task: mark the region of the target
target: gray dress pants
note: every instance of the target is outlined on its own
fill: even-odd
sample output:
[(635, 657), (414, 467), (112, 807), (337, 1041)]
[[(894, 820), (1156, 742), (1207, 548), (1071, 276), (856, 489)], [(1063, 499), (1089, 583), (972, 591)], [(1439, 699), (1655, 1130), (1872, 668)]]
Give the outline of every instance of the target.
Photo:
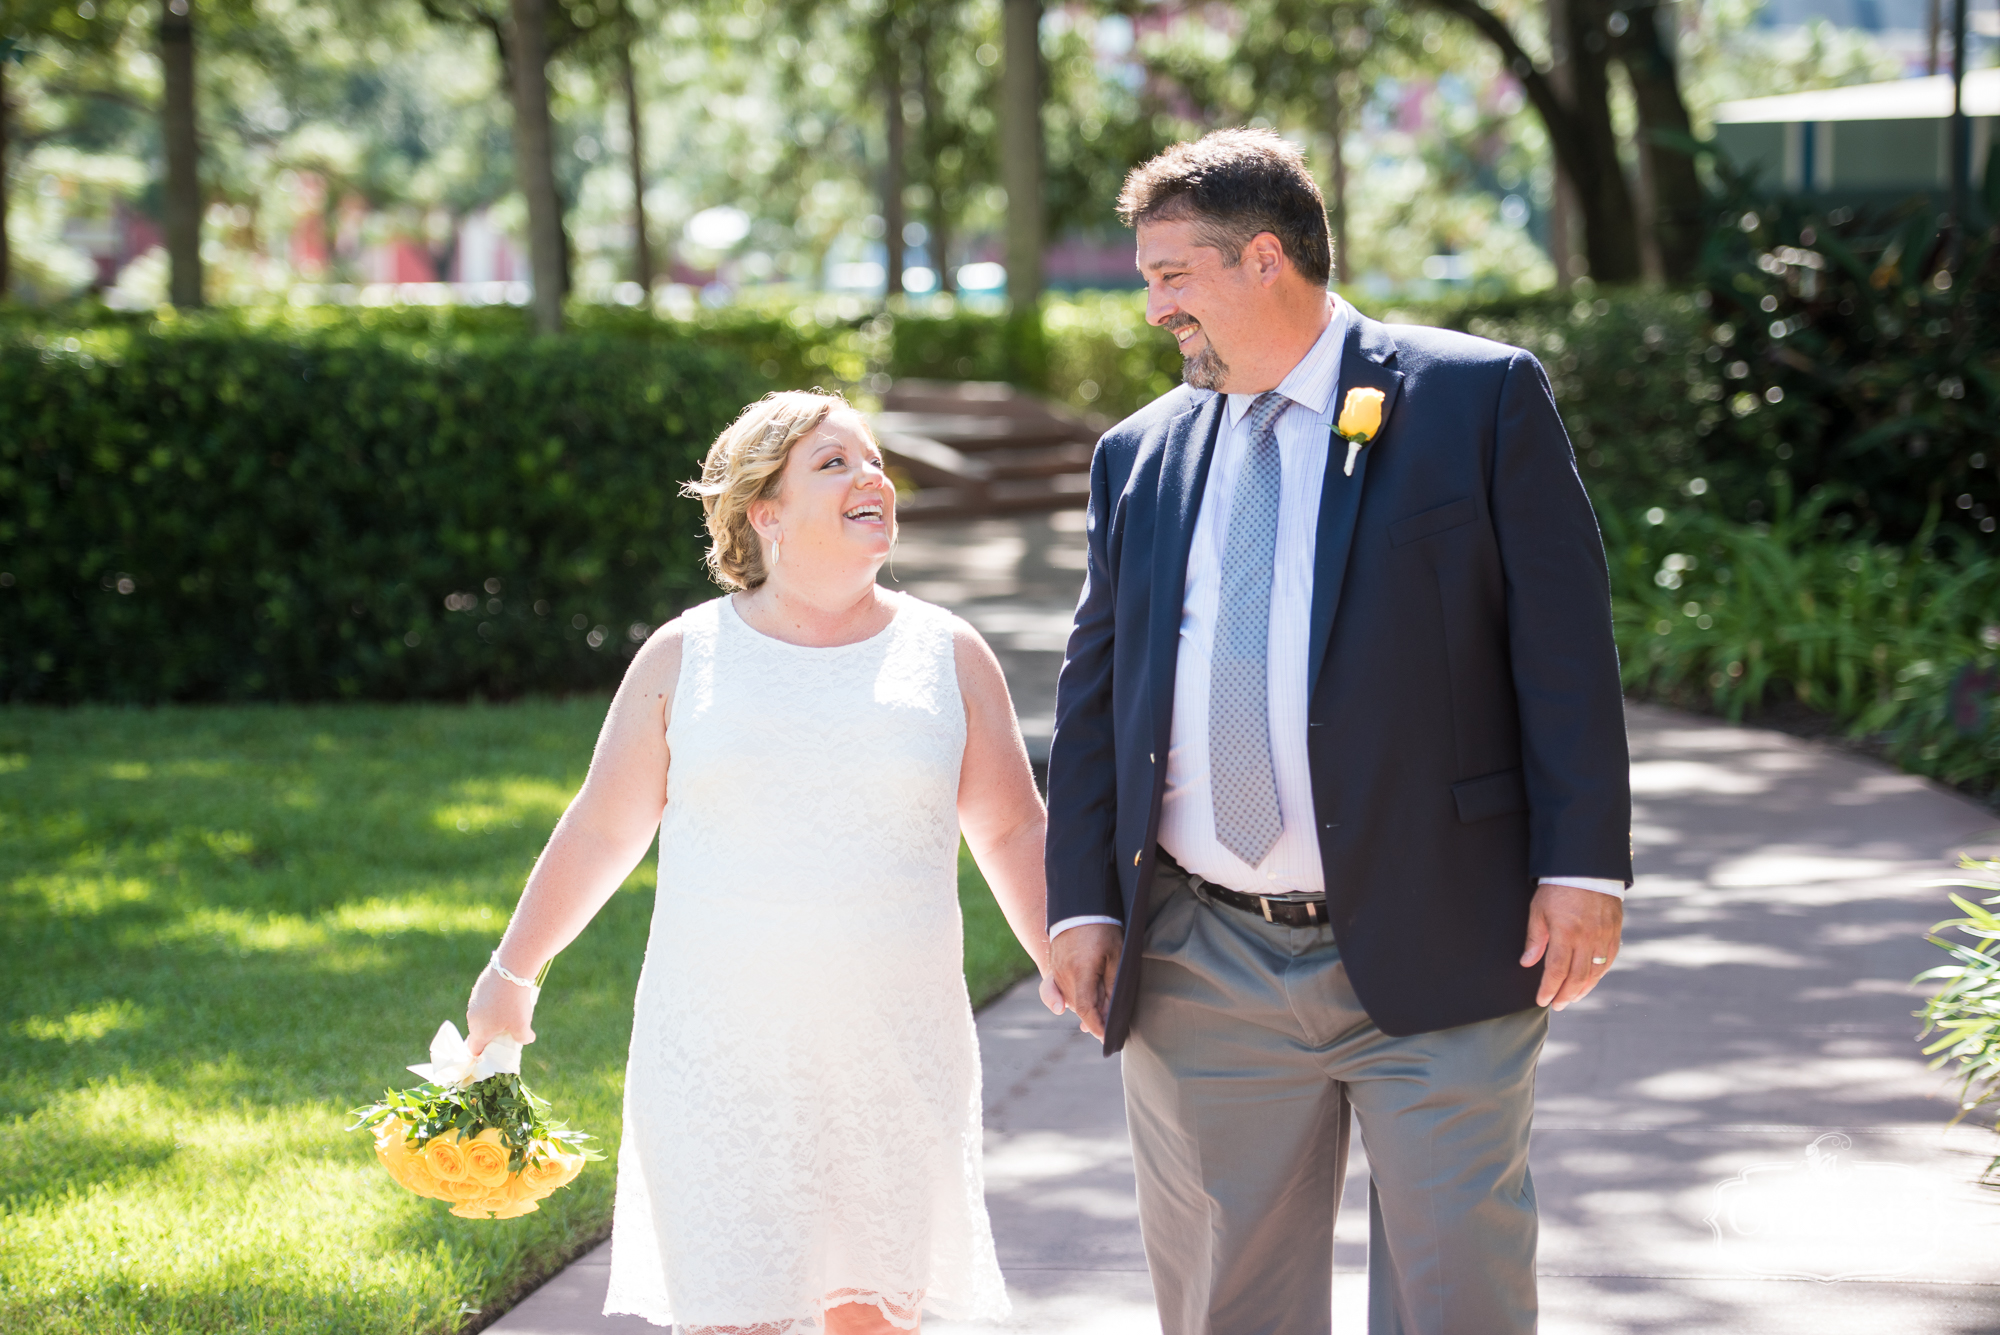
[(1144, 1241), (1165, 1335), (1322, 1335), (1330, 1331), (1333, 1228), (1346, 1167), (1350, 1112), (1357, 1118), (1372, 1173), (1369, 1263), (1369, 1335), (1528, 1335), (1536, 1329), (1536, 1209), (1528, 1161), (1535, 1067), (1547, 1030), (1547, 1011), (1536, 1008), (1476, 1024), (1400, 1038), (1382, 1034), (1358, 1003), (1328, 927), (1289, 928), (1214, 902), (1182, 872), (1167, 865), (1156, 882), (1133, 1028), (1122, 1055)]

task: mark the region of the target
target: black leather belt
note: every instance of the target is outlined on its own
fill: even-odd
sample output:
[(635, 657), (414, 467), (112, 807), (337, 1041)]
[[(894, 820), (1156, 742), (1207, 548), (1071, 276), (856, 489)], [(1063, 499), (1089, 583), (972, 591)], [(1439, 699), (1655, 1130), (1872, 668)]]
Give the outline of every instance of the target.
[(1314, 927), (1326, 922), (1325, 901), (1321, 899), (1276, 898), (1243, 894), (1209, 882), (1201, 881), (1207, 894), (1217, 902), (1239, 910), (1260, 914), (1267, 921), (1290, 927)]
[(1270, 923), (1292, 927), (1315, 927), (1327, 922), (1325, 898), (1274, 897), (1245, 894), (1208, 881), (1180, 866), (1162, 847), (1157, 853), (1158, 865), (1183, 877), (1217, 902), (1238, 910), (1257, 914)]

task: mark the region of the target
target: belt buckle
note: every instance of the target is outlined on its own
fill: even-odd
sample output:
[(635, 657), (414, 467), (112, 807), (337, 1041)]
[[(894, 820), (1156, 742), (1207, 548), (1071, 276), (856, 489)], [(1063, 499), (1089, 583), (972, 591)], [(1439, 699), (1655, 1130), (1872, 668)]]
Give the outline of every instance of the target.
[[(1296, 903), (1305, 908), (1308, 923), (1318, 923), (1317, 908), (1318, 901), (1310, 899), (1296, 901), (1279, 901), (1288, 905)], [(1272, 899), (1262, 896), (1256, 896), (1267, 922), (1275, 924), (1276, 920), (1271, 909)]]

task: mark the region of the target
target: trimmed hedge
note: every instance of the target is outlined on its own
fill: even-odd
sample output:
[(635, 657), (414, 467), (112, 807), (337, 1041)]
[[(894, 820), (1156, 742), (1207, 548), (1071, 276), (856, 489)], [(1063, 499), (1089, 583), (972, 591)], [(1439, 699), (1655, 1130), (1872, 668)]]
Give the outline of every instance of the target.
[(674, 338), (642, 340), (597, 334), (547, 341), (489, 333), (447, 342), (347, 327), (253, 333), (214, 320), (0, 342), (0, 698), (59, 702), (496, 696), (611, 685), (648, 629), (712, 591), (700, 575), (700, 507), (677, 493), (722, 425), (769, 384), (735, 357)]
[[(62, 700), (459, 696), (599, 686), (612, 681), (635, 633), (703, 594), (696, 507), (674, 495), (708, 441), (741, 404), (770, 388), (827, 384), (869, 399), (894, 377), (1008, 380), (1112, 421), (1171, 388), (1181, 369), (1172, 339), (1145, 324), (1142, 293), (1050, 298), (1037, 322), (914, 300), (875, 312), (850, 299), (704, 310), (682, 323), (637, 310), (577, 306), (565, 340), (534, 341), (513, 308), (276, 308), (178, 318), (0, 308), (0, 698)], [(1768, 205), (1714, 238), (1703, 292), (1619, 291), (1584, 300), (1546, 295), (1462, 305), (1357, 305), (1386, 320), (1454, 327), (1531, 349), (1546, 364), (1587, 485), (1602, 512), (1765, 523), (1774, 485), (1822, 497), (1794, 541), (1860, 539), (1999, 552), (2000, 449), (1990, 442), (1991, 409), (2000, 401), (1996, 244), (1970, 237), (1950, 282), (1937, 277), (1951, 248), (1924, 223), (1833, 222)]]

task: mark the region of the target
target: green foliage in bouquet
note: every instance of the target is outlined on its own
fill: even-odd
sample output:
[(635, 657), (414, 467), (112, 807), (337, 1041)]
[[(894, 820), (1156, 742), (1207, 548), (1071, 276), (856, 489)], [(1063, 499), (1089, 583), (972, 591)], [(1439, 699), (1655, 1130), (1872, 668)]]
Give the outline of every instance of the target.
[[(1923, 972), (1915, 982), (1943, 981), (1944, 986), (1917, 1015), (1926, 1022), (1921, 1039), (1940, 1034), (1923, 1049), (1935, 1067), (1956, 1061), (1961, 1079), (1960, 1110), (1953, 1122), (2000, 1097), (2000, 916), (1987, 906), (2000, 904), (2000, 893), (1977, 904), (1955, 893), (1950, 898), (1965, 916), (1938, 922), (1929, 939), (1952, 956), (1955, 962)], [(1973, 889), (2000, 892), (2000, 860), (1977, 862), (1968, 860), (1963, 865), (1966, 877), (1950, 883)], [(1937, 936), (1948, 929), (1973, 939), (1971, 943)], [(1984, 1170), (1989, 1178), (2000, 1172), (2000, 1154)]]
[(582, 1144), (594, 1138), (548, 1116), (549, 1102), (534, 1094), (517, 1073), (500, 1073), (464, 1087), (448, 1087), (429, 1083), (399, 1091), (387, 1091), (379, 1102), (351, 1111), (357, 1119), (348, 1130), (372, 1129), (392, 1117), (402, 1122), (406, 1141), (414, 1148), (455, 1130), (467, 1141), (486, 1128), (497, 1128), (509, 1150), (509, 1172), (517, 1172), (542, 1156), (536, 1142), (551, 1142), (592, 1162), (605, 1159), (603, 1152)]

